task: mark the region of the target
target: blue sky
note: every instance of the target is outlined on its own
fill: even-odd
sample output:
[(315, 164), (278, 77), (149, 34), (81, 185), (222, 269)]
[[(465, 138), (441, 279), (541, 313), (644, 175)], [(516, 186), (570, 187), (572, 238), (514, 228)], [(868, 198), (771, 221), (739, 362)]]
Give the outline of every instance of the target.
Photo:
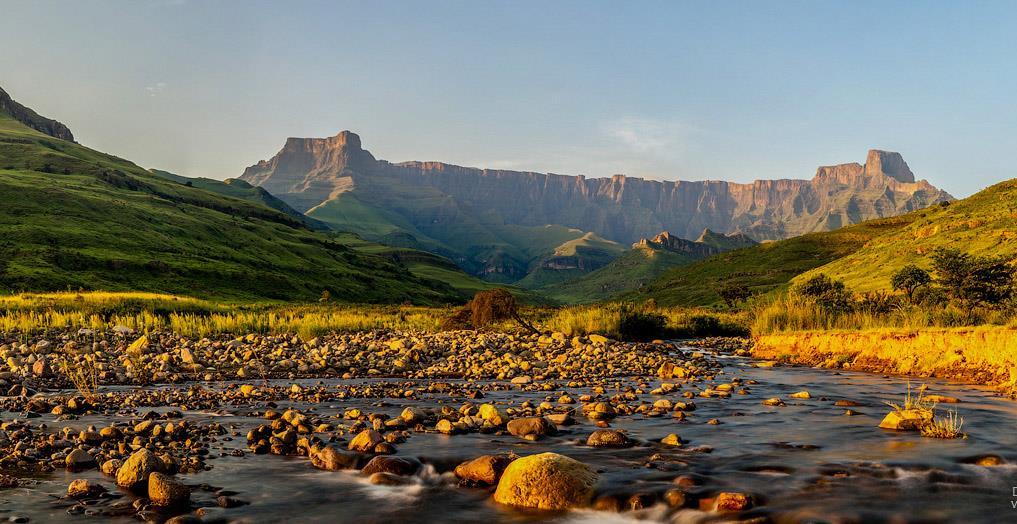
[(1017, 2), (472, 2), (279, 2), (163, 0), (63, 2), (0, 0), (0, 84), (18, 100), (69, 125), (81, 143), (157, 168), (192, 176), (235, 177), (247, 166), (274, 154), (288, 136), (328, 136), (346, 128), (361, 134), (365, 147), (387, 160), (439, 160), (466, 165), (604, 176), (619, 173), (663, 179), (809, 178), (818, 165), (859, 161), (871, 147), (900, 151), (917, 175), (961, 197), (1017, 174), (1013, 157), (1017, 140)]

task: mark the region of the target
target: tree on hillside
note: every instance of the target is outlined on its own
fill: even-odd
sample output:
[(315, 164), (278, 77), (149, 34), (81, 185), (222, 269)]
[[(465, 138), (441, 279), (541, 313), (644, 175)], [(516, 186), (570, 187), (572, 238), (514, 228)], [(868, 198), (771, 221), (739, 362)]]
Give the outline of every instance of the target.
[(1014, 296), (1015, 286), (1015, 268), (1010, 266), (1003, 257), (978, 257), (955, 249), (939, 248), (933, 255), (933, 267), (937, 281), (951, 298), (971, 305), (984, 304), (991, 306), (1000, 306)]
[(722, 298), (728, 307), (733, 307), (739, 302), (746, 300), (752, 296), (752, 292), (746, 285), (736, 284), (727, 284), (718, 291), (718, 295)]
[(913, 302), (915, 291), (921, 287), (932, 283), (932, 278), (928, 271), (910, 263), (893, 274), (891, 278), (891, 285), (895, 291), (903, 291), (908, 298), (908, 302)]
[(792, 291), (801, 296), (814, 300), (817, 305), (830, 312), (849, 312), (852, 308), (851, 295), (842, 281), (832, 279), (824, 274), (820, 274), (792, 287)]

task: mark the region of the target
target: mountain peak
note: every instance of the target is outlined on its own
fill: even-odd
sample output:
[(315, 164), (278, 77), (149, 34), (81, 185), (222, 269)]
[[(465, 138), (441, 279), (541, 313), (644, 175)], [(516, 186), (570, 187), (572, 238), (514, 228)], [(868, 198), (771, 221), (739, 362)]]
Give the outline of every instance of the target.
[(74, 142), (73, 135), (67, 126), (55, 120), (44, 117), (40, 115), (33, 110), (13, 100), (7, 92), (0, 88), (0, 112), (5, 113), (25, 125), (35, 130), (53, 137), (64, 140)]
[(900, 153), (873, 149), (868, 151), (865, 167), (865, 172), (866, 176), (884, 175), (894, 179), (900, 182), (910, 183), (914, 183), (915, 179), (914, 175)]

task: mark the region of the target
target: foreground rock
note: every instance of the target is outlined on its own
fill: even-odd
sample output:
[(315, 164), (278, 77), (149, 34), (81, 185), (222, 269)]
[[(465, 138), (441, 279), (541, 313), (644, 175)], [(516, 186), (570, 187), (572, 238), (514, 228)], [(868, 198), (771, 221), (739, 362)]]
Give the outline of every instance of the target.
[(186, 486), (167, 475), (153, 471), (149, 477), (148, 484), (148, 497), (155, 504), (161, 506), (178, 506), (187, 503), (190, 499), (190, 489)]
[(933, 414), (932, 410), (914, 409), (906, 410), (895, 410), (888, 413), (878, 426), (881, 428), (902, 431), (917, 431), (923, 426), (930, 423), (933, 418)]
[(498, 481), (506, 467), (513, 461), (509, 456), (493, 455), (484, 455), (458, 465), (455, 469), (455, 475), (462, 481), (468, 484), (487, 485), (495, 485)]
[(153, 453), (146, 449), (141, 449), (130, 456), (122, 465), (117, 472), (116, 482), (118, 486), (130, 489), (138, 489), (144, 486), (152, 473), (160, 470), (162, 466), (161, 461)]
[(493, 498), (498, 503), (515, 506), (551, 510), (560, 510), (585, 506), (591, 501), (598, 476), (589, 466), (568, 457), (554, 453), (542, 453), (521, 458), (514, 461), (506, 468), (499, 482)]

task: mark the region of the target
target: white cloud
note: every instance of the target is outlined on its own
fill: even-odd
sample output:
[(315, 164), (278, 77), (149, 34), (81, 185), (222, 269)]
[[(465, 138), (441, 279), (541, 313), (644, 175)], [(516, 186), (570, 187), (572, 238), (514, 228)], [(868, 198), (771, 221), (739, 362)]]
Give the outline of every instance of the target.
[(666, 158), (673, 158), (680, 157), (687, 147), (692, 129), (679, 121), (654, 119), (642, 117), (624, 117), (602, 123), (600, 127), (605, 137), (625, 147), (629, 152)]
[(163, 92), (167, 88), (167, 84), (164, 82), (157, 82), (156, 84), (147, 86), (144, 88), (150, 97), (154, 97)]

